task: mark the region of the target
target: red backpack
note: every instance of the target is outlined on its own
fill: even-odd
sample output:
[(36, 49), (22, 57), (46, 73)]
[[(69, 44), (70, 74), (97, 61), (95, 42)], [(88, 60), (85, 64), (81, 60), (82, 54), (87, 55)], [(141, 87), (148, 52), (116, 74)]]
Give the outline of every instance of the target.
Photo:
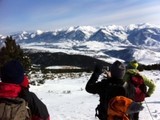
[(131, 76), (129, 81), (128, 79), (128, 85), (129, 83), (128, 88), (130, 93), (129, 93), (132, 97), (131, 98), (136, 102), (140, 102), (144, 101), (146, 93), (146, 89), (147, 90), (145, 83), (144, 85), (144, 81), (141, 75), (137, 74), (135, 75), (129, 75)]

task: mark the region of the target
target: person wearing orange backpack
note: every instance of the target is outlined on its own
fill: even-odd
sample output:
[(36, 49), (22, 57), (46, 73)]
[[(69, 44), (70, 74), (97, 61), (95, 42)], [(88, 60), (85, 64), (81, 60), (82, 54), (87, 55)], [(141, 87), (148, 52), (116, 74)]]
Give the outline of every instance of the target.
[[(126, 68), (124, 64), (121, 62), (117, 60), (110, 66), (110, 73), (108, 78), (105, 77), (105, 78), (100, 81), (98, 81), (99, 75), (103, 73), (103, 66), (97, 65), (95, 67), (94, 71), (86, 85), (86, 91), (93, 94), (98, 94), (100, 98), (100, 103), (97, 107), (96, 110), (96, 114), (95, 116), (99, 118), (101, 120), (131, 120), (129, 114), (138, 112), (142, 110), (143, 108), (142, 106), (137, 103), (135, 104), (131, 104), (136, 102), (124, 96), (128, 95), (127, 94), (127, 92), (125, 88), (126, 82), (125, 83), (123, 79), (125, 72)], [(121, 98), (119, 99), (113, 99), (115, 98)]]
[[(12, 60), (4, 64), (0, 69), (0, 77), (2, 82), (0, 82), (0, 104), (3, 103), (0, 106), (0, 111), (3, 111), (1, 107), (5, 107), (4, 106), (6, 102), (17, 104), (20, 102), (16, 100), (18, 99), (22, 99), (27, 102), (25, 109), (28, 105), (29, 109), (28, 108), (29, 112), (32, 115), (27, 116), (22, 116), (21, 114), (17, 117), (15, 113), (12, 113), (8, 111), (9, 112), (5, 113), (4, 112), (5, 116), (1, 114), (0, 115), (0, 119), (3, 120), (10, 120), (11, 118), (9, 117), (12, 117), (7, 115), (9, 114), (14, 116), (15, 120), (20, 119), (18, 120), (22, 120), (19, 118), (25, 118), (25, 119), (26, 120), (50, 120), (49, 114), (46, 106), (34, 93), (29, 91), (29, 82), (27, 76), (24, 75), (24, 69), (20, 62), (16, 60)], [(26, 118), (24, 117), (28, 117)]]
[[(140, 103), (144, 101), (145, 99), (145, 97), (150, 97), (153, 93), (155, 90), (156, 85), (155, 84), (152, 80), (149, 79), (145, 76), (141, 74), (140, 73), (138, 69), (137, 69), (139, 65), (137, 61), (134, 60), (128, 63), (130, 64), (127, 65), (127, 69), (123, 79), (126, 83), (127, 82), (128, 87), (126, 87), (128, 95), (126, 96), (128, 97), (135, 101), (136, 102), (140, 102)], [(134, 120), (138, 120), (139, 118), (139, 112), (138, 112), (131, 115), (133, 119)]]
[(124, 64), (119, 61), (115, 61), (110, 67), (111, 77), (103, 79), (100, 81), (98, 81), (99, 76), (103, 73), (103, 66), (97, 65), (95, 67), (94, 71), (86, 85), (86, 90), (88, 93), (97, 94), (99, 95), (100, 99), (100, 104), (97, 106), (96, 111), (96, 117), (97, 117), (101, 120), (107, 120), (107, 112), (109, 100), (114, 97), (119, 95), (124, 96), (126, 95), (126, 92), (124, 88), (123, 87), (124, 84), (123, 77), (125, 73), (125, 68)]

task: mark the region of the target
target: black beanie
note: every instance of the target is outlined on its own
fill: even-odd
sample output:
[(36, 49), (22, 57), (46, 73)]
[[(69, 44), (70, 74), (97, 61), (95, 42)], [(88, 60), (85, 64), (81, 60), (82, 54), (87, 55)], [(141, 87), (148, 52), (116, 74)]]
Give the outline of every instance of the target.
[(19, 84), (23, 82), (24, 76), (24, 69), (20, 62), (16, 60), (12, 60), (8, 62), (1, 68), (1, 78), (2, 82), (8, 83)]
[(124, 64), (119, 61), (115, 61), (111, 66), (110, 69), (111, 73), (111, 77), (119, 79), (123, 79), (123, 77), (125, 73), (126, 69)]

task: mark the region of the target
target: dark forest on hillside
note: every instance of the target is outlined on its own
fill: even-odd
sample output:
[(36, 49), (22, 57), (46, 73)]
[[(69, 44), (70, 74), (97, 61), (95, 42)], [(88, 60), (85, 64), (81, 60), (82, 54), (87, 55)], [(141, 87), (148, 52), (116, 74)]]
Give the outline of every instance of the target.
[(43, 68), (49, 66), (65, 66), (63, 65), (72, 66), (81, 67), (83, 69), (93, 70), (94, 66), (97, 64), (105, 66), (110, 66), (110, 64), (104, 61), (100, 60), (97, 59), (89, 56), (81, 55), (69, 55), (65, 53), (58, 52), (58, 53), (38, 52), (36, 53), (27, 53), (31, 60), (32, 64), (37, 64), (41, 66)]

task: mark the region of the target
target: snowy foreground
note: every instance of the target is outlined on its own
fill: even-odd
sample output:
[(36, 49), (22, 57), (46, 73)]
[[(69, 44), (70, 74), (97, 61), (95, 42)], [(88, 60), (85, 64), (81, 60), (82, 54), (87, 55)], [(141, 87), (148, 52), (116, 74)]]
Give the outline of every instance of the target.
[[(35, 92), (38, 96), (47, 106), (50, 114), (51, 120), (97, 120), (99, 119), (94, 117), (95, 113), (95, 108), (99, 102), (99, 98), (98, 95), (94, 95), (90, 94), (85, 91), (85, 86), (91, 74), (85, 74), (78, 78), (55, 79), (53, 80), (47, 80), (46, 83), (40, 86), (31, 86), (31, 91)], [(144, 108), (144, 109), (140, 114), (140, 120), (160, 120), (160, 71), (145, 71), (141, 74), (144, 74), (155, 81), (156, 85), (157, 85), (156, 90), (153, 95), (149, 98), (147, 98), (143, 104)]]

